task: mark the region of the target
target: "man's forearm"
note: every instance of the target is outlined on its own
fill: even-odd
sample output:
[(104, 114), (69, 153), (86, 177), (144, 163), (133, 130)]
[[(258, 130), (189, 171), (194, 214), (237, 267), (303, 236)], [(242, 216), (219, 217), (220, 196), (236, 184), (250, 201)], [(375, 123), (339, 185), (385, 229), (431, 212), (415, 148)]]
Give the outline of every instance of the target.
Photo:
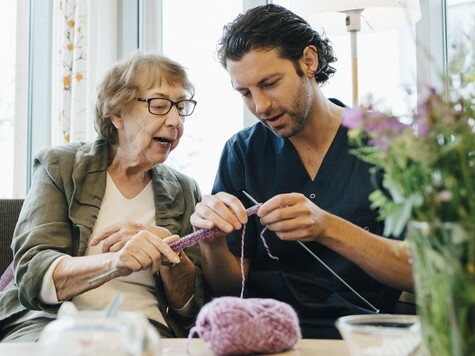
[[(201, 259), (203, 273), (211, 289), (216, 296), (225, 295), (238, 295), (240, 292), (242, 282), (240, 259), (233, 255), (228, 248), (226, 238), (222, 237), (212, 242), (204, 242), (200, 243), (202, 261)], [(244, 266), (245, 275), (247, 275), (248, 267), (248, 263), (245, 259)]]
[(412, 276), (412, 267), (409, 261), (409, 252), (406, 246), (403, 245), (401, 241), (394, 240), (376, 235), (334, 215), (329, 215), (327, 226), (322, 236), (317, 241), (330, 248), (356, 264), (374, 278), (380, 282), (397, 289), (409, 291), (413, 291), (414, 283)]

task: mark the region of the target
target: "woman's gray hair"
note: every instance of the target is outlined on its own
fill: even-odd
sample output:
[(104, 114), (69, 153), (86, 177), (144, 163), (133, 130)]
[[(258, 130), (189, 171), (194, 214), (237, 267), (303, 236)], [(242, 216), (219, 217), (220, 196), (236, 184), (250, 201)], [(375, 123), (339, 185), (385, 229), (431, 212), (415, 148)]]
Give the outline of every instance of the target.
[(116, 127), (112, 124), (112, 115), (120, 115), (122, 109), (137, 99), (141, 90), (150, 88), (158, 82), (159, 86), (163, 80), (167, 83), (174, 86), (182, 86), (186, 91), (190, 93), (190, 98), (194, 97), (194, 87), (190, 81), (184, 67), (178, 63), (164, 56), (152, 53), (148, 53), (138, 50), (126, 59), (118, 62), (109, 69), (97, 86), (97, 95), (95, 119), (95, 128), (97, 133), (111, 144), (118, 144), (118, 135)]

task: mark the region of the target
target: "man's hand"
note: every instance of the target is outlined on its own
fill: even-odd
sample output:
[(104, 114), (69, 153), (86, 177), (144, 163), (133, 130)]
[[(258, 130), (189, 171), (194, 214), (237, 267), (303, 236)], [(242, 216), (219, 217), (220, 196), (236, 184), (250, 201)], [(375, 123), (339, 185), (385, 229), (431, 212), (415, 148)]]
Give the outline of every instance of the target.
[(270, 230), (274, 231), (279, 238), (283, 240), (300, 240), (305, 242), (317, 240), (324, 233), (327, 213), (308, 199), (303, 194), (295, 193), (277, 195), (262, 204), (257, 213), (262, 225), (267, 225)]
[(228, 234), (235, 230), (240, 230), (244, 224), (248, 222), (248, 217), (245, 208), (239, 199), (232, 195), (224, 192), (220, 192), (214, 195), (204, 195), (201, 202), (196, 205), (195, 210), (190, 219), (191, 223), (196, 230), (204, 228), (209, 229), (217, 227), (225, 233), (210, 239), (206, 242), (211, 242), (222, 235)]

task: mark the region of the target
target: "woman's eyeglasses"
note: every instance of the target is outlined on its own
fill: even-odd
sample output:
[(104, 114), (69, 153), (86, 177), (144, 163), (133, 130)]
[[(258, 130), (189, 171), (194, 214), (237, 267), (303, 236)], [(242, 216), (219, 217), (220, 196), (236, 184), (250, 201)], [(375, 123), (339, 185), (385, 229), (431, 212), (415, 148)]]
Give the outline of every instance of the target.
[(183, 117), (191, 115), (193, 112), (197, 103), (195, 100), (190, 99), (186, 99), (175, 101), (177, 102), (164, 98), (138, 98), (135, 100), (142, 102), (146, 102), (148, 105), (148, 110), (151, 114), (158, 115), (164, 115), (169, 113), (173, 106), (176, 106), (178, 115)]

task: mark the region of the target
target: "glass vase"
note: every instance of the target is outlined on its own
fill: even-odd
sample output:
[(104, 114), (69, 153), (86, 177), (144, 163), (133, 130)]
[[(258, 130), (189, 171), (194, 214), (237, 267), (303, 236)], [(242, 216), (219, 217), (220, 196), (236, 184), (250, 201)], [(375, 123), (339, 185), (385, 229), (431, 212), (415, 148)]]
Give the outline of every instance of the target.
[(441, 223), (411, 222), (408, 227), (408, 240), (410, 244), (413, 262), (413, 271), (415, 283), (417, 313), (420, 317), (424, 352), (429, 355), (440, 355), (463, 356), (475, 354), (475, 225), (469, 226), (452, 223)]

